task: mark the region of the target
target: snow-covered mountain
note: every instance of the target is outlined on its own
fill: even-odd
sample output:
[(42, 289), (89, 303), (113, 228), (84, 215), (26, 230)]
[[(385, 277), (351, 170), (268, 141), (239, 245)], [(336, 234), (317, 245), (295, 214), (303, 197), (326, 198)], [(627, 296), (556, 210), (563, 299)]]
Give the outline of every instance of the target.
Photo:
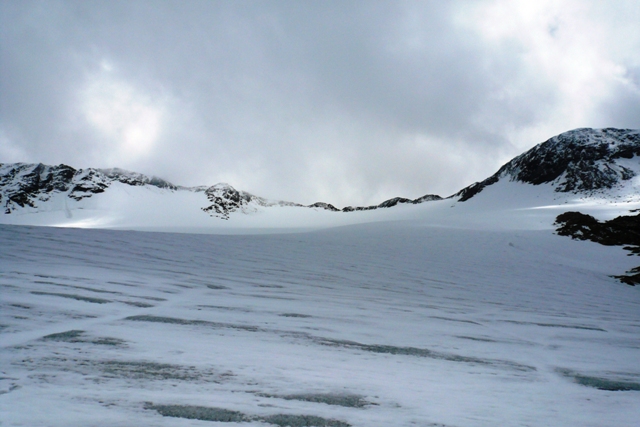
[(287, 206), (304, 207), (303, 205), (295, 203), (283, 201), (274, 201), (259, 197), (243, 191), (239, 191), (228, 184), (224, 183), (219, 183), (205, 190), (206, 197), (212, 204), (203, 208), (203, 211), (208, 213), (212, 216), (217, 216), (224, 219), (228, 219), (230, 213), (239, 211), (245, 214), (256, 213), (260, 207)]
[[(502, 166), (495, 174), (483, 181), (472, 184), (454, 195), (461, 201), (469, 200), (488, 186), (492, 185), (503, 179), (535, 185), (550, 184), (556, 192), (589, 195), (617, 195), (617, 191), (628, 185), (631, 179), (640, 175), (640, 130), (628, 130), (608, 128), (604, 129), (582, 128), (563, 133), (538, 145)], [(637, 194), (640, 187), (635, 185), (633, 191)]]
[[(599, 200), (600, 204), (640, 201), (640, 131), (612, 129), (577, 129), (549, 139), (507, 163), (489, 178), (471, 185), (447, 198), (429, 194), (414, 200), (398, 197), (370, 206), (348, 206), (340, 209), (329, 203), (319, 202), (307, 206), (292, 202), (266, 199), (234, 188), (230, 184), (221, 183), (211, 186), (187, 187), (176, 185), (159, 178), (119, 169), (75, 169), (67, 165), (49, 166), (41, 164), (0, 164), (0, 206), (4, 213), (0, 218), (1, 223), (95, 227), (143, 228), (190, 227), (206, 228), (233, 227), (247, 228), (292, 227), (319, 227), (414, 217), (424, 217), (426, 211), (439, 210), (439, 214), (428, 214), (446, 221), (453, 212), (448, 207), (455, 206), (461, 215), (465, 210), (461, 207), (473, 198), (475, 207), (507, 204), (513, 208), (532, 208), (543, 205), (572, 203), (576, 200)], [(232, 225), (222, 226), (219, 219), (227, 220)], [(545, 220), (550, 227), (553, 220)]]
[(62, 193), (76, 201), (101, 193), (108, 189), (114, 181), (133, 186), (151, 186), (164, 189), (178, 190), (178, 187), (157, 177), (150, 178), (145, 175), (116, 168), (110, 169), (76, 169), (63, 164), (55, 166), (36, 164), (14, 163), (16, 164), (0, 164), (0, 201), (5, 213), (9, 214), (19, 209), (28, 207), (37, 208), (50, 200), (55, 193)]
[[(150, 177), (146, 175), (117, 168), (109, 169), (77, 169), (63, 164), (55, 166), (40, 164), (16, 163), (12, 164), (0, 164), (0, 204), (5, 214), (20, 213), (36, 213), (40, 211), (50, 211), (60, 207), (54, 203), (54, 198), (63, 198), (66, 212), (70, 212), (70, 203), (77, 202), (111, 190), (115, 183), (136, 187), (167, 190), (171, 192), (203, 193), (201, 210), (213, 217), (228, 219), (231, 213), (255, 214), (264, 208), (279, 206), (323, 209), (336, 212), (341, 210), (328, 203), (318, 202), (308, 206), (292, 202), (266, 199), (241, 190), (237, 190), (227, 183), (219, 183), (209, 187), (205, 186), (189, 187), (178, 186), (157, 177)], [(416, 204), (442, 198), (435, 195), (427, 195), (414, 200), (398, 197), (385, 201), (378, 205), (359, 207), (346, 206), (342, 211), (347, 212), (393, 207), (400, 203)], [(73, 209), (84, 209), (84, 204), (73, 203)], [(186, 205), (186, 210), (193, 207)]]

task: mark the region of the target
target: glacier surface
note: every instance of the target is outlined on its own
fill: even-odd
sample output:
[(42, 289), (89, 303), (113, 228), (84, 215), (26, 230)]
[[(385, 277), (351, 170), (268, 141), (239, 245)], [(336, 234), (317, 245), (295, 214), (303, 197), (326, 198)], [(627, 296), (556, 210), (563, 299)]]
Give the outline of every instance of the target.
[[(554, 215), (577, 207), (604, 220), (638, 206), (563, 195), (550, 198), (544, 187), (505, 182), (486, 187), (483, 196), (461, 203), (444, 200), (374, 212), (339, 213), (309, 210), (306, 214), (286, 216), (293, 208), (275, 207), (265, 214), (233, 218), (208, 234), (42, 227), (11, 224), (0, 225), (0, 424), (8, 426), (195, 426), (218, 425), (343, 426), (573, 426), (634, 425), (640, 417), (640, 289), (624, 285), (610, 277), (638, 264), (621, 249), (554, 235), (552, 226)], [(171, 230), (171, 213), (145, 208), (143, 216), (104, 216), (105, 224), (115, 228)], [(271, 234), (257, 234), (251, 230), (268, 224)], [(148, 192), (147, 206), (153, 206), (153, 192)]]

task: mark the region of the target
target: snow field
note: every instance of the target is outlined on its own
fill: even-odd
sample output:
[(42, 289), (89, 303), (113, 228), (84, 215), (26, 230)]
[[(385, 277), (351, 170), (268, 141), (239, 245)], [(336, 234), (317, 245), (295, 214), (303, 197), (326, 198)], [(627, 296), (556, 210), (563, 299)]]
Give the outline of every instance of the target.
[(14, 226), (0, 226), (0, 304), (0, 421), (7, 426), (141, 425), (162, 426), (207, 426), (211, 420), (236, 419), (227, 425), (444, 426), (547, 425), (580, 426), (633, 425), (639, 417), (640, 301), (638, 289), (621, 284), (609, 277), (638, 264), (621, 249), (554, 236), (548, 229), (517, 228), (429, 226), (425, 221), (407, 220), (348, 226), (310, 232), (262, 235), (204, 235)]

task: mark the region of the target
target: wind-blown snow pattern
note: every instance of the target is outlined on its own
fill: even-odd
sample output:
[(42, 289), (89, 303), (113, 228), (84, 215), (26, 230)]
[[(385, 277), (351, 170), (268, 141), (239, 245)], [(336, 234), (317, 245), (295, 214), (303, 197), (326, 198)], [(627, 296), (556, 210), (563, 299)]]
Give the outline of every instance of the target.
[[(622, 248), (557, 236), (553, 222), (560, 213), (577, 210), (604, 221), (640, 208), (637, 175), (594, 190), (556, 191), (569, 175), (565, 170), (549, 182), (533, 183), (517, 178), (538, 156), (519, 163), (469, 200), (434, 198), (422, 204), (399, 199), (389, 208), (337, 212), (322, 202), (308, 207), (269, 201), (223, 185), (187, 189), (171, 185), (154, 185), (143, 177), (120, 171), (76, 170), (66, 166), (0, 165), (3, 205), (13, 209), (1, 217), (0, 234), (0, 425), (7, 426), (302, 426), (365, 427), (408, 426), (472, 427), (515, 426), (630, 426), (638, 423), (640, 394), (640, 287), (624, 285), (613, 277), (638, 265)], [(623, 166), (637, 174), (637, 154), (618, 151), (610, 143), (609, 160), (593, 160), (594, 165)], [(80, 183), (88, 197), (69, 197)]]
[(206, 426), (205, 420), (241, 422), (245, 425), (340, 426), (438, 426), (553, 425), (572, 426), (633, 425), (638, 420), (640, 297), (637, 287), (623, 285), (608, 276), (633, 266), (634, 259), (625, 256), (620, 248), (570, 240), (545, 230), (518, 229), (488, 230), (433, 226), (424, 221), (401, 221), (335, 228), (312, 232), (263, 235), (208, 235), (69, 229), (1, 225), (0, 420), (4, 426), (144, 425), (167, 426)]

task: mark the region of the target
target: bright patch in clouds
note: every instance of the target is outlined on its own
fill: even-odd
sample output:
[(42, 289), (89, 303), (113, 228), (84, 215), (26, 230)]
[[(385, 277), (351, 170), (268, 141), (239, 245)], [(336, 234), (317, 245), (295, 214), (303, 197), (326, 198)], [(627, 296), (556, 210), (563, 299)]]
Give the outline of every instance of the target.
[(116, 78), (112, 75), (113, 67), (110, 63), (103, 62), (101, 66), (102, 72), (90, 78), (87, 84), (81, 92), (82, 102), (82, 112), (86, 120), (90, 123), (106, 145), (105, 150), (110, 161), (122, 163), (143, 158), (151, 153), (162, 132), (162, 123), (165, 110), (163, 101), (154, 99), (127, 82)]
[[(526, 126), (507, 132), (509, 139), (524, 149), (550, 136), (571, 128), (610, 126), (597, 107), (604, 102), (622, 85), (629, 91), (629, 69), (637, 66), (637, 59), (627, 53), (640, 50), (640, 27), (636, 25), (640, 17), (640, 7), (616, 7), (606, 7), (602, 4), (568, 0), (564, 1), (544, 0), (533, 2), (518, 2), (495, 0), (458, 10), (457, 21), (461, 26), (474, 30), (488, 47), (498, 52), (510, 52), (511, 66), (519, 67), (518, 77), (500, 87), (498, 98), (507, 100), (514, 96), (532, 99), (546, 92), (550, 94), (549, 102), (537, 111), (539, 119)], [(508, 122), (496, 127), (509, 127)]]

